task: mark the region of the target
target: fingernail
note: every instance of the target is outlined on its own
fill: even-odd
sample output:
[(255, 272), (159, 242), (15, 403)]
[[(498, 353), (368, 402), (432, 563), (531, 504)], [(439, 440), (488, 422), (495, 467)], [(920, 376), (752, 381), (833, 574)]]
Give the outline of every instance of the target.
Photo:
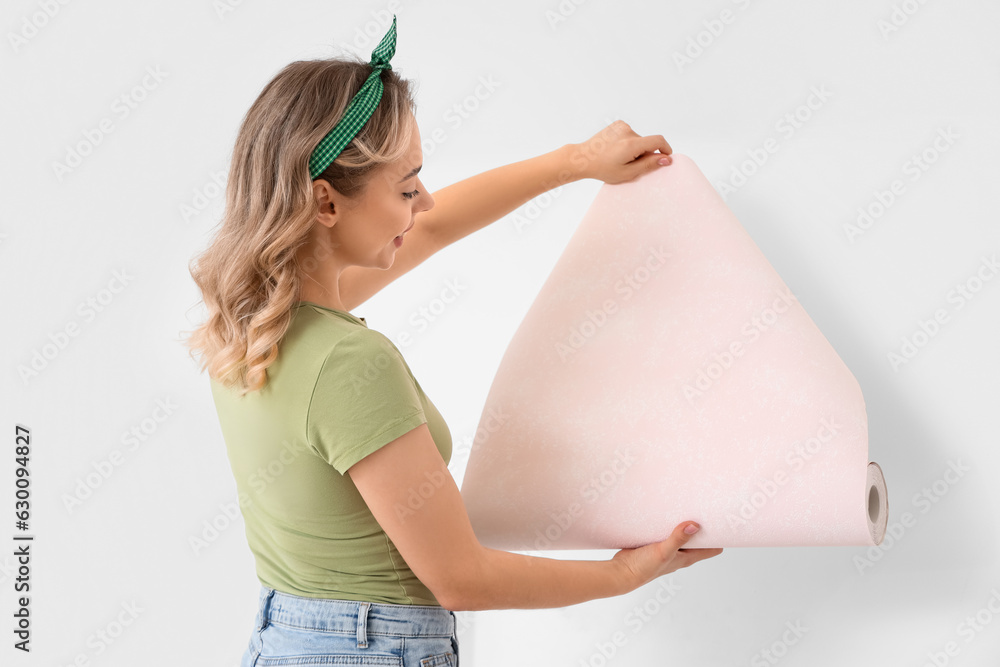
[(696, 533), (700, 528), (700, 526), (693, 524), (689, 524), (684, 530), (685, 533), (690, 535)]
[(664, 166), (670, 165), (672, 161), (670, 157), (665, 157), (658, 160), (658, 164)]

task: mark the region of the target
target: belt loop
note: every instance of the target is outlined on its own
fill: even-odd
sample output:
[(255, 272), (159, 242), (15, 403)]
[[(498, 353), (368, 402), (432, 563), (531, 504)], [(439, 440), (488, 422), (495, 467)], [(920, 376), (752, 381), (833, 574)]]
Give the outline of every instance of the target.
[(371, 603), (368, 601), (360, 601), (358, 612), (357, 637), (358, 648), (368, 648), (367, 633), (367, 618)]
[(270, 605), (275, 591), (274, 589), (268, 588), (267, 593), (262, 602), (260, 611), (261, 617), (260, 626), (260, 630), (262, 630), (268, 625)]

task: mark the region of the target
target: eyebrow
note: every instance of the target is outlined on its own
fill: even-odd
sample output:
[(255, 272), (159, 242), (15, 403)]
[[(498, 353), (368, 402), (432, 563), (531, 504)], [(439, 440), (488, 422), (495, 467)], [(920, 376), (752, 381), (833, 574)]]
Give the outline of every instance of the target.
[(422, 164), (415, 168), (407, 174), (399, 181), (400, 183), (416, 175), (422, 168)]

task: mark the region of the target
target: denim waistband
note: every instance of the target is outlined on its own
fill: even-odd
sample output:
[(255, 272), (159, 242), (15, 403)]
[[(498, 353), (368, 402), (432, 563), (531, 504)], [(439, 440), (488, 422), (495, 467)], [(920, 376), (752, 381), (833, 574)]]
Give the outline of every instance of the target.
[(359, 647), (367, 646), (368, 635), (420, 636), (425, 637), (439, 636), (447, 637), (456, 633), (456, 618), (454, 612), (439, 606), (387, 604), (364, 601), (304, 597), (275, 590), (262, 585), (259, 595), (259, 603), (256, 621), (258, 629), (263, 629), (270, 622), (305, 629), (356, 635)]

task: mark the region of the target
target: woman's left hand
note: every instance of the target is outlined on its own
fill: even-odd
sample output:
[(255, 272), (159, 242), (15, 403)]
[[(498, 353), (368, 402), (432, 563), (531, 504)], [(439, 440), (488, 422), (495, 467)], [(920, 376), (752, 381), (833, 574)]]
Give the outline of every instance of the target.
[(616, 120), (591, 138), (580, 144), (574, 144), (574, 151), (570, 159), (572, 168), (583, 178), (594, 178), (609, 184), (619, 183), (629, 181), (644, 173), (660, 167), (659, 160), (663, 159), (668, 165), (671, 161), (670, 154), (673, 151), (662, 135), (653, 135), (642, 137), (635, 133), (628, 124), (621, 120)]

